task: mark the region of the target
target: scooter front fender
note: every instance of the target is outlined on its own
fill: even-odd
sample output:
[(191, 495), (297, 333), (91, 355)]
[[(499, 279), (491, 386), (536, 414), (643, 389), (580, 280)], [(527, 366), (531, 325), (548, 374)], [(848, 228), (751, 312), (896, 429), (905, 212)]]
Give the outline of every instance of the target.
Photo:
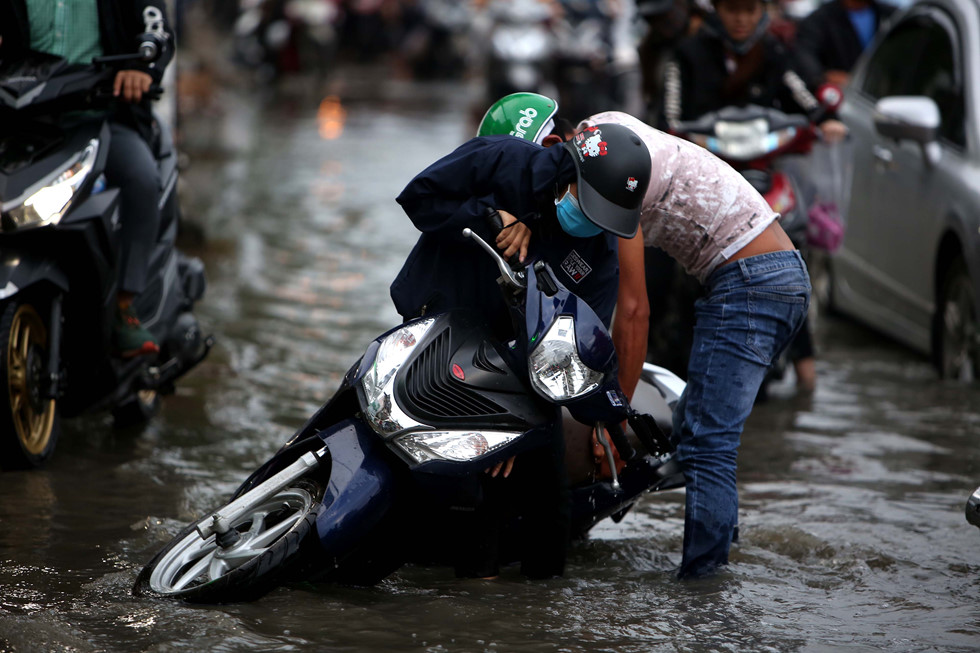
[(10, 251), (11, 256), (0, 258), (0, 302), (39, 284), (46, 282), (65, 292), (69, 289), (69, 281), (64, 271), (54, 260), (49, 257), (31, 252), (16, 252)]
[(319, 434), (326, 443), (331, 462), (329, 481), (322, 500), (323, 507), (316, 520), (317, 533), (325, 553), (337, 559), (352, 551), (385, 517), (394, 503), (396, 479), (389, 460), (384, 454), (383, 443), (363, 424), (354, 420), (346, 420)]

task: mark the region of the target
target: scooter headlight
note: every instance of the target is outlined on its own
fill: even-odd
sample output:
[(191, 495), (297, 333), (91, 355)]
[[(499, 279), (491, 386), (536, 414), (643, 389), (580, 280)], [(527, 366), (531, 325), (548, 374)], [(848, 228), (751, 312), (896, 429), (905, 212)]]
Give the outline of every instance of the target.
[(3, 224), (4, 230), (11, 230), (57, 224), (67, 211), (74, 197), (92, 170), (98, 153), (99, 143), (98, 139), (92, 139), (83, 151), (68, 165), (55, 173), (48, 183), (33, 191), (26, 199), (19, 198), (2, 207), (5, 218)]
[(370, 368), (361, 381), (365, 400), (364, 414), (372, 428), (380, 435), (390, 435), (416, 423), (399, 408), (393, 397), (394, 377), (402, 365), (409, 357), (419, 342), (435, 321), (432, 317), (405, 326), (391, 333), (381, 342)]
[(459, 431), (427, 431), (425, 432), (414, 432), (397, 437), (394, 442), (398, 447), (418, 463), (434, 460), (446, 460), (462, 462), (473, 460), (500, 448), (521, 436), (520, 432), (506, 432), (484, 431), (477, 432)]
[(559, 316), (529, 356), (530, 376), (533, 387), (543, 396), (554, 401), (564, 401), (576, 398), (586, 394), (599, 386), (603, 377), (602, 373), (587, 366), (581, 359), (577, 350), (574, 320), (568, 316)]
[(777, 149), (778, 145), (775, 135), (770, 134), (768, 122), (764, 119), (760, 118), (744, 122), (727, 122), (721, 121), (715, 124), (716, 137), (708, 139), (707, 149), (725, 158), (739, 160), (750, 160), (764, 155)]

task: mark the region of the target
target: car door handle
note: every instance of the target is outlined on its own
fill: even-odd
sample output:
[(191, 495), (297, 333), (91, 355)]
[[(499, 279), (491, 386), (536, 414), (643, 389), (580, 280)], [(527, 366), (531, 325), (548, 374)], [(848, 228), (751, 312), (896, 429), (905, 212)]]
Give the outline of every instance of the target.
[(893, 155), (892, 151), (885, 147), (876, 144), (873, 148), (873, 155), (877, 161), (885, 167), (891, 169), (893, 162)]

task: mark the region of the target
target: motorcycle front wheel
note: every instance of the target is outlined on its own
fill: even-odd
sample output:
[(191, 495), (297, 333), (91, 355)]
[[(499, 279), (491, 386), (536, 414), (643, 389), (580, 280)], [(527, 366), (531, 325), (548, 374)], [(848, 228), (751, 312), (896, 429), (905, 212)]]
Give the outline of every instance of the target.
[(59, 432), (60, 422), (55, 399), (45, 399), (43, 389), (49, 346), (46, 326), (34, 306), (26, 302), (14, 299), (0, 304), (0, 467), (11, 469), (38, 467), (53, 454)]
[(220, 545), (214, 534), (203, 540), (193, 524), (180, 533), (146, 565), (137, 579), (132, 592), (137, 595), (173, 598), (195, 603), (231, 603), (255, 600), (291, 578), (291, 574), (302, 561), (307, 553), (315, 554), (315, 522), (324, 488), (313, 479), (303, 478), (262, 501), (256, 508), (232, 523), (231, 538)]

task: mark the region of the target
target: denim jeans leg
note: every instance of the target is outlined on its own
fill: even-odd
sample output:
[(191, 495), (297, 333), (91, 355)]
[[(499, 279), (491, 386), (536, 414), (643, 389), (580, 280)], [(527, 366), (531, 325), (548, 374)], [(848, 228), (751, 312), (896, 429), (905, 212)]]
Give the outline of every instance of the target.
[(719, 270), (709, 279), (707, 296), (696, 303), (696, 321), (686, 389), (675, 415), (675, 433), (679, 434), (677, 456), (686, 476), (686, 500), (683, 557), (679, 575), (683, 577), (703, 575), (728, 562), (729, 547), (738, 521), (738, 499), (736, 487), (736, 458), (742, 429), (753, 407), (756, 394), (771, 362), (792, 338), (803, 319), (809, 300), (809, 281), (801, 259), (789, 251), (743, 259)]

